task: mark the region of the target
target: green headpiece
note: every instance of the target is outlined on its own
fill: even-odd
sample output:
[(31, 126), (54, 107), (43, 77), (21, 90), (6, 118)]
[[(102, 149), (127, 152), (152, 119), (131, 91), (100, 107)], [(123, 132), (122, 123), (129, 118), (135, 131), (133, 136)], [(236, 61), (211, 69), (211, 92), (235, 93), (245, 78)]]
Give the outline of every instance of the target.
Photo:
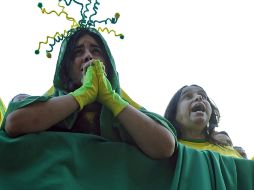
[[(66, 38), (67, 38), (73, 34), (78, 30), (82, 28), (91, 28), (95, 29), (100, 32), (103, 32), (112, 33), (116, 36), (122, 38), (120, 39), (124, 39), (124, 35), (122, 34), (117, 34), (115, 30), (111, 30), (106, 27), (101, 27), (96, 25), (102, 24), (107, 25), (108, 23), (115, 24), (116, 24), (120, 16), (120, 14), (119, 13), (115, 13), (114, 17), (105, 19), (103, 20), (97, 20), (92, 18), (97, 14), (98, 7), (100, 4), (97, 0), (91, 1), (93, 0), (86, 0), (87, 2), (88, 3), (84, 4), (75, 0), (71, 0), (68, 2), (65, 0), (59, 0), (58, 5), (61, 9), (60, 13), (55, 11), (56, 10), (48, 11), (44, 8), (42, 3), (38, 3), (38, 7), (40, 8), (42, 13), (51, 14), (55, 14), (60, 17), (60, 16), (65, 15), (65, 18), (72, 23), (69, 30), (65, 30), (61, 33), (56, 31), (55, 35), (51, 36), (47, 36), (46, 41), (42, 42), (43, 41), (39, 42), (39, 44), (37, 50), (35, 50), (35, 54), (39, 54), (40, 53), (41, 45), (44, 44), (48, 44), (50, 47), (50, 49), (46, 50), (46, 54), (48, 58), (51, 58), (51, 52), (53, 51), (55, 44), (62, 41)], [(81, 19), (77, 22), (75, 18), (71, 17), (65, 10), (65, 6), (69, 6), (72, 4), (78, 4), (80, 7), (80, 13)], [(90, 10), (92, 7), (92, 11)], [(60, 5), (63, 4), (65, 5)]]

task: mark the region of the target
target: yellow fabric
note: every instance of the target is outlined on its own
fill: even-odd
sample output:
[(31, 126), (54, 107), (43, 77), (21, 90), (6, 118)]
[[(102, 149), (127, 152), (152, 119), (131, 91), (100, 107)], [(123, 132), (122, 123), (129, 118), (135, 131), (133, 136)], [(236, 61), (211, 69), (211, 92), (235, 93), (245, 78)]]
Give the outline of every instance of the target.
[(4, 116), (4, 114), (6, 110), (5, 106), (1, 98), (0, 99), (0, 126), (1, 128), (1, 124), (3, 120)]
[(110, 82), (106, 76), (105, 67), (101, 61), (99, 60), (95, 60), (93, 63), (95, 68), (98, 81), (98, 88), (97, 101), (101, 103), (102, 105), (106, 107), (112, 112), (115, 117), (125, 108), (130, 104), (126, 101), (117, 93), (113, 89)]
[(51, 87), (48, 91), (44, 93), (44, 96), (49, 96), (53, 95), (55, 90), (54, 86), (51, 86)]
[[(137, 109), (141, 109), (143, 107), (141, 106), (130, 98), (126, 92), (122, 89), (121, 90), (121, 97), (131, 105)], [(90, 124), (92, 124), (94, 116), (95, 116), (95, 112), (90, 112), (86, 113), (86, 118)], [(49, 96), (53, 95), (55, 90), (54, 86), (51, 86), (50, 89), (45, 92), (44, 95)]]
[[(128, 103), (137, 109), (141, 109), (143, 107), (137, 103), (130, 98), (126, 92), (122, 89), (121, 90), (121, 97), (128, 102), (130, 102)], [(95, 113), (94, 112), (90, 112), (86, 114), (86, 117), (89, 122), (92, 123)], [(54, 86), (51, 86), (49, 90), (48, 90), (43, 94), (49, 96), (54, 94), (55, 89)]]
[[(121, 88), (121, 97), (128, 102), (130, 102), (128, 103), (137, 109), (141, 109), (143, 107), (131, 99), (125, 91)], [(49, 90), (48, 90), (43, 94), (49, 96), (54, 94), (55, 89), (54, 86), (51, 86)]]
[(126, 92), (122, 89), (121, 90), (121, 94), (122, 98), (128, 102), (130, 102), (128, 103), (137, 109), (141, 109), (143, 107), (141, 106), (131, 99)]
[(194, 149), (201, 150), (208, 150), (216, 152), (221, 154), (225, 156), (229, 156), (238, 158), (242, 158), (240, 154), (235, 150), (232, 147), (228, 146), (220, 146), (212, 144), (208, 142), (193, 142), (182, 140), (180, 138), (179, 142), (185, 145)]
[(79, 105), (81, 110), (87, 105), (94, 102), (98, 93), (98, 81), (95, 64), (93, 65), (91, 65), (88, 67), (86, 72), (82, 79), (82, 84), (79, 88), (74, 91), (69, 93), (69, 94), (73, 96)]
[(254, 156), (250, 159), (253, 160), (254, 160)]

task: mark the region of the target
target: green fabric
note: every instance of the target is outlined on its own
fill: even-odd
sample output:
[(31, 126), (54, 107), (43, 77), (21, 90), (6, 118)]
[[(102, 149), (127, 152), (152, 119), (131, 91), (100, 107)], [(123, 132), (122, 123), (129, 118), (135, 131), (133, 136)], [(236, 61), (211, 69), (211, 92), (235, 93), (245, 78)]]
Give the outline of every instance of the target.
[[(254, 161), (221, 156), (210, 151), (199, 151), (186, 147), (178, 142), (177, 146), (177, 150), (171, 159), (157, 160), (153, 160), (149, 158), (139, 150), (131, 138), (125, 130), (115, 119), (111, 111), (103, 106), (101, 112), (100, 124), (101, 136), (97, 136), (88, 134), (46, 131), (38, 133), (24, 135), (16, 138), (9, 138), (3, 129), (0, 132), (0, 189), (7, 190), (12, 190), (16, 189), (23, 190), (53, 190), (57, 189), (66, 190), (82, 190), (86, 189), (93, 190), (102, 190), (106, 189), (115, 190), (156, 190), (163, 190), (167, 189), (176, 190), (184, 190), (189, 189), (193, 190), (216, 189), (222, 190), (227, 189), (235, 189), (254, 190)], [(5, 117), (13, 111), (37, 102), (41, 102), (49, 100), (52, 96), (32, 96), (18, 102), (11, 102), (8, 107)], [(62, 42), (54, 79), (54, 92), (53, 96), (59, 96), (67, 93), (64, 86), (59, 79), (59, 69), (67, 41)], [(121, 95), (119, 81), (114, 62), (106, 43), (104, 43), (111, 61), (111, 65), (113, 72), (109, 80), (112, 85), (112, 89)], [(174, 132), (170, 123), (159, 115), (141, 108), (140, 110), (148, 116), (159, 122), (170, 131)], [(71, 128), (76, 118), (77, 114), (76, 112), (64, 121), (64, 127)], [(4, 129), (5, 123), (5, 118), (2, 127)]]
[(206, 139), (179, 139), (181, 140), (191, 142), (201, 143), (208, 142), (208, 140)]
[[(96, 29), (90, 28), (89, 30), (99, 36), (99, 37), (102, 41), (108, 56), (110, 60), (110, 69), (112, 70), (112, 74), (110, 79), (111, 85), (113, 89), (114, 90), (119, 93), (120, 92), (120, 88), (118, 75), (113, 57), (107, 44), (105, 40), (102, 36)], [(65, 88), (64, 84), (62, 84), (59, 73), (60, 71), (61, 65), (68, 40), (70, 39), (68, 38), (67, 38), (62, 42), (58, 57), (55, 74), (54, 79), (55, 95), (61, 95), (61, 92), (63, 93), (63, 89), (65, 89)], [(59, 92), (60, 94), (58, 94)]]
[(232, 190), (240, 189), (249, 190), (254, 189), (254, 161), (248, 160), (226, 156), (223, 156), (217, 153), (210, 151), (201, 151), (189, 148), (179, 143), (178, 147), (177, 162), (173, 180), (171, 187), (173, 189), (192, 189), (219, 190), (229, 189)]
[[(41, 102), (46, 101), (51, 98), (54, 97), (69, 94), (66, 90), (66, 86), (62, 82), (60, 79), (60, 73), (61, 65), (69, 38), (66, 38), (62, 43), (60, 49), (55, 72), (53, 84), (54, 84), (54, 94), (50, 96), (40, 96), (42, 97), (35, 96), (31, 96), (21, 101), (17, 102), (11, 102), (5, 115), (6, 118), (9, 113), (13, 111), (24, 107), (37, 102)], [(125, 141), (130, 143), (134, 143), (123, 127), (118, 124), (111, 110), (109, 110), (106, 106), (102, 106), (100, 118), (100, 129), (102, 137), (116, 141)], [(98, 36), (101, 40), (105, 48), (107, 54), (109, 58), (110, 64), (108, 66), (111, 71), (108, 81), (109, 79), (113, 90), (121, 96), (121, 90), (119, 82), (118, 73), (117, 74), (115, 63), (108, 46), (106, 42), (99, 32), (95, 29), (91, 28), (89, 30), (93, 33)], [(175, 134), (175, 130), (168, 121), (161, 116), (152, 113), (145, 110), (144, 108), (140, 110), (149, 116), (153, 118), (160, 123), (166, 128), (170, 131)], [(66, 129), (71, 129), (77, 118), (78, 112), (79, 111), (75, 112), (63, 121), (62, 121), (60, 126)], [(2, 126), (3, 130), (5, 127), (5, 117)]]
[(85, 190), (83, 189), (102, 190), (106, 189), (115, 190), (163, 190), (167, 189), (174, 190), (224, 190), (228, 189), (233, 190), (237, 189), (254, 190), (254, 161), (221, 156), (219, 154), (208, 151), (199, 151), (188, 148), (181, 144), (178, 144), (178, 150), (175, 156), (177, 159), (152, 160), (146, 156), (135, 146), (120, 142), (113, 142), (99, 136), (77, 133), (55, 132), (43, 132), (25, 135), (17, 138), (10, 138), (6, 136), (4, 131), (0, 131), (0, 187), (4, 190), (12, 190), (16, 189), (23, 190), (53, 190), (57, 189), (66, 190)]
[[(3, 130), (0, 134), (0, 142), (5, 144), (5, 146), (0, 146), (0, 151), (3, 153), (0, 158), (0, 188), (6, 190), (12, 190), (16, 189), (23, 190), (54, 190), (58, 189), (65, 190), (79, 190), (90, 189), (99, 190), (108, 189), (113, 190), (158, 189), (163, 189), (168, 186), (172, 172), (171, 165), (168, 160), (155, 161), (150, 159), (134, 146), (119, 142), (112, 142), (98, 136), (76, 133), (54, 132), (43, 132), (36, 134), (31, 134), (12, 139), (5, 136)], [(149, 185), (146, 181), (150, 180)]]
[(52, 97), (48, 96), (29, 96), (31, 97), (26, 97), (23, 101), (19, 101), (15, 102), (11, 101), (8, 106), (6, 111), (5, 114), (4, 118), (2, 122), (1, 129), (3, 129), (4, 131), (5, 127), (6, 117), (12, 112), (16, 110), (27, 106), (35, 102), (43, 102), (48, 100)]

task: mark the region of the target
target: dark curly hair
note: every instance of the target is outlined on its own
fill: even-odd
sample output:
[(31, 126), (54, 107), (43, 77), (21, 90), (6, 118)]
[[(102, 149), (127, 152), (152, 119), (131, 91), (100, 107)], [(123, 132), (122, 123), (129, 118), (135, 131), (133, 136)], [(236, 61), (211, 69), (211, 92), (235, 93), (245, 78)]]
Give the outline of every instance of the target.
[[(173, 125), (177, 132), (177, 137), (180, 138), (181, 138), (181, 134), (180, 125), (176, 120), (176, 115), (177, 107), (182, 91), (188, 85), (185, 85), (177, 91), (171, 99), (166, 109), (164, 116), (169, 122)], [(213, 140), (213, 136), (215, 129), (215, 127), (218, 127), (218, 125), (220, 117), (220, 113), (214, 102), (213, 102), (208, 96), (207, 99), (211, 106), (212, 110), (211, 116), (210, 118), (208, 127), (204, 130), (204, 134), (205, 133), (208, 140), (210, 142), (214, 144), (219, 144), (221, 143), (214, 139)], [(196, 86), (204, 90), (203, 88), (197, 85), (189, 85), (192, 86)]]

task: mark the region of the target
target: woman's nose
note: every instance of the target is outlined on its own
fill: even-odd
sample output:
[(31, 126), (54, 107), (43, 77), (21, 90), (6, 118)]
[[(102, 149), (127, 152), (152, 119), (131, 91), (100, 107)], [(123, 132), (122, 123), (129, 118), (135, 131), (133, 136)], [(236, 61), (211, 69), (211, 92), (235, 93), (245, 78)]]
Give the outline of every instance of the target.
[(195, 100), (197, 101), (201, 101), (203, 99), (202, 96), (203, 95), (196, 95)]
[(86, 51), (83, 58), (85, 63), (86, 62), (87, 62), (93, 59), (93, 57), (90, 51)]

